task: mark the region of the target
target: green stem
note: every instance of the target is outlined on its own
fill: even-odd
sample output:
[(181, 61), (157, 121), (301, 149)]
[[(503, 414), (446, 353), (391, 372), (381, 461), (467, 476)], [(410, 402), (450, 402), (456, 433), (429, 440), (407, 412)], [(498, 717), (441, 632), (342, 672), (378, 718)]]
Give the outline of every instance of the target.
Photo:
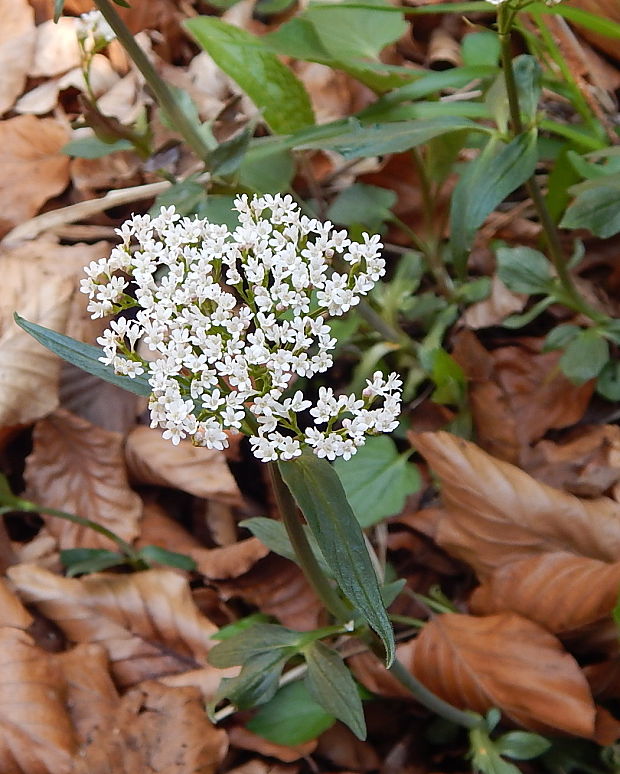
[(470, 729), (479, 728), (484, 722), (483, 718), (475, 713), (464, 711), (457, 708), (435, 695), (414, 676), (413, 676), (397, 658), (388, 670), (419, 702), (434, 713), (455, 724)]
[(210, 151), (208, 146), (195, 125), (189, 118), (179, 104), (173, 92), (161, 78), (120, 17), (109, 0), (95, 0), (96, 5), (143, 76), (157, 99), (160, 106), (165, 111), (179, 133), (200, 159), (206, 161)]
[(144, 562), (137, 552), (132, 546), (110, 530), (98, 523), (77, 515), (51, 508), (48, 508), (26, 500), (19, 499), (9, 506), (12, 510), (20, 510), (24, 512), (41, 513), (57, 517), (71, 522), (92, 530), (114, 542), (131, 563), (137, 566), (141, 569), (147, 569), (148, 565)]
[(352, 612), (341, 600), (333, 588), (319, 565), (307, 539), (301, 522), (298, 516), (296, 503), (288, 488), (282, 478), (276, 463), (268, 463), (268, 469), (277, 504), (298, 562), (307, 580), (324, 606), (340, 624), (351, 620)]
[[(526, 184), (528, 191), (538, 215), (548, 249), (550, 259), (553, 264), (567, 301), (577, 310), (598, 322), (605, 321), (605, 317), (586, 303), (577, 290), (569, 271), (562, 247), (558, 230), (551, 216), (540, 188), (534, 174)], [(509, 107), (512, 131), (514, 137), (524, 133), (517, 87), (512, 62), (511, 26), (514, 16), (508, 4), (499, 6), (498, 15), (498, 29), (501, 46), (501, 60)]]

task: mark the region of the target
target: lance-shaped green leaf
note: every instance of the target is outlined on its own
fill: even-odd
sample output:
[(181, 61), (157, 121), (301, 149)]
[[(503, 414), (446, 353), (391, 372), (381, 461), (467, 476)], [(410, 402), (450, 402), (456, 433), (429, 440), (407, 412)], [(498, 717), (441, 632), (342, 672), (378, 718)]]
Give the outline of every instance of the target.
[(288, 134), (314, 124), (314, 116), (309, 97), (303, 85), (290, 69), (283, 64), (273, 52), (269, 51), (260, 39), (246, 31), (213, 17), (200, 16), (186, 21), (184, 25), (200, 46), (206, 50), (221, 69), (234, 80), (262, 112), (265, 121), (275, 133)]
[(267, 652), (284, 649), (290, 652), (302, 641), (303, 635), (299, 633), (276, 624), (262, 623), (258, 623), (230, 638), (224, 640), (216, 645), (209, 651), (208, 660), (211, 665), (220, 668), (226, 668), (232, 666), (245, 664), (252, 657)]
[(451, 228), (451, 250), (457, 271), (463, 274), (470, 245), (475, 233), (490, 213), (511, 193), (528, 180), (534, 172), (537, 160), (536, 137), (535, 129), (519, 136), (506, 145), (496, 138), (492, 138), (475, 161), (468, 164), (454, 191), (452, 198), (450, 218)]
[(284, 665), (295, 652), (293, 648), (266, 651), (253, 655), (247, 660), (238, 676), (233, 678), (223, 678), (209, 709), (214, 708), (222, 699), (227, 698), (240, 710), (249, 709), (257, 705), (265, 703), (273, 697), (278, 688), (278, 684)]
[(366, 621), (382, 639), (386, 650), (386, 660), (388, 667), (393, 662), (395, 648), (393, 631), (382, 598), (377, 578), (369, 556), (360, 525), (351, 508), (339, 478), (332, 466), (325, 459), (320, 459), (310, 452), (304, 452), (301, 456), (289, 461), (278, 463), (280, 473), (303, 513), (325, 559), (342, 591), (355, 606)]
[(329, 713), (343, 722), (362, 740), (366, 738), (366, 729), (361, 700), (354, 681), (349, 671), (338, 653), (320, 641), (316, 641), (303, 651), (306, 658), (308, 671), (305, 681), (311, 696)]
[(59, 356), (66, 361), (95, 376), (135, 394), (142, 396), (148, 396), (153, 392), (146, 376), (143, 375), (133, 378), (115, 374), (112, 367), (103, 364), (98, 360), (102, 355), (101, 348), (83, 343), (65, 335), (26, 320), (15, 313), (14, 318), (16, 323), (45, 347)]

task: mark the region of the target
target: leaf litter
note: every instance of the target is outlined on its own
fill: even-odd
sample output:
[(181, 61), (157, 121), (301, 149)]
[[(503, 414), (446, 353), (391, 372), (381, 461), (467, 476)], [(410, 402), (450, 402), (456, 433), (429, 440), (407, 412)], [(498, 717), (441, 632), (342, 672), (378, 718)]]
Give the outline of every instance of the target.
[[(158, 772), (168, 773), (295, 774), (299, 771), (395, 771), (393, 761), (412, 774), (459, 770), (450, 748), (429, 753), (423, 714), (372, 655), (352, 655), (349, 662), (360, 682), (376, 695), (378, 712), (367, 702), (371, 743), (360, 743), (340, 724), (300, 748), (280, 747), (247, 730), (242, 716), (216, 727), (204, 711), (221, 678), (237, 671), (210, 666), (207, 655), (220, 628), (257, 611), (301, 632), (323, 625), (321, 607), (299, 569), (236, 525), (249, 515), (268, 515), (273, 509), (267, 484), (239, 446), (237, 459), (182, 443), (173, 448), (143, 423), (141, 403), (76, 378), (12, 322), (12, 313), (93, 344), (100, 330), (87, 316), (77, 288), (82, 266), (108, 252), (121, 215), (102, 210), (77, 227), (59, 225), (38, 239), (1, 248), (4, 296), (0, 300), (0, 452), (15, 492), (40, 505), (40, 520), (11, 511), (6, 517), (9, 566), (0, 584), (0, 770), (8, 774)], [(614, 420), (596, 422), (591, 383), (573, 385), (558, 370), (559, 353), (545, 351), (542, 336), (496, 335), (495, 326), (524, 309), (525, 297), (508, 290), (488, 266), (492, 295), (467, 309), (451, 339), (452, 355), (466, 376), (476, 445), (439, 430), (452, 410), (425, 416), (425, 432), (409, 432), (410, 443), (428, 466), (422, 469), (425, 491), (372, 533), (414, 593), (427, 596), (435, 584), (450, 590), (459, 610), (430, 613), (424, 600), (400, 597), (392, 609), (404, 616), (429, 617), (418, 636), (398, 646), (400, 658), (419, 680), (454, 705), (483, 713), (496, 706), (514, 727), (611, 743), (619, 736), (618, 721), (596, 702), (620, 699), (620, 649), (611, 619), (620, 586), (619, 438)], [(0, 0), (0, 161), (0, 237), (40, 213), (159, 179), (136, 154), (123, 149), (102, 159), (69, 158), (61, 148), (84, 131), (71, 129), (83, 91), (73, 16), (53, 25), (51, 1)], [(179, 25), (196, 3), (136, 0), (120, 13), (162, 74), (191, 95), (202, 120), (210, 120), (218, 140), (232, 136), (257, 110), (205, 52), (197, 54)], [(417, 232), (424, 232), (423, 204), (412, 159), (397, 154), (347, 167), (333, 151), (307, 151), (298, 188), (311, 195), (318, 181), (333, 196), (356, 180), (395, 192), (397, 215)], [(124, 568), (72, 578), (64, 576), (59, 550), (114, 548), (92, 531), (45, 513), (46, 508), (73, 512), (109, 528), (137, 548), (154, 544), (193, 558), (195, 571), (157, 567), (130, 573)], [(338, 49), (332, 49), (326, 62), (286, 60), (306, 88), (320, 123), (347, 117), (373, 103), (369, 71), (359, 80), (337, 64)], [(153, 102), (136, 70), (116, 43), (93, 60), (92, 83), (102, 113), (117, 127), (129, 127)], [(431, 31), (420, 16), (410, 40), (403, 36), (386, 54), (394, 66), (452, 61), (456, 37), (444, 24)], [(151, 116), (159, 150), (170, 151), (169, 174), (192, 173), (192, 163), (158, 115)], [(496, 216), (488, 220), (487, 231), (509, 239), (533, 239), (536, 230), (531, 220)], [(262, 34), (279, 26), (264, 16), (257, 22), (248, 3), (239, 3), (223, 17), (243, 29)], [(408, 242), (394, 222), (385, 229), (395, 246)], [(56, 653), (34, 621), (58, 632)], [(89, 11), (90, 2), (66, 0), (67, 13)], [(443, 192), (435, 217), (446, 220), (449, 186)], [(472, 263), (485, 268), (485, 246), (475, 246)], [(440, 482), (440, 500), (429, 507), (433, 480)], [(607, 48), (609, 39), (581, 30), (593, 43)], [(217, 507), (226, 509), (227, 530), (218, 525)], [(605, 2), (608, 17), (618, 20), (615, 5)]]

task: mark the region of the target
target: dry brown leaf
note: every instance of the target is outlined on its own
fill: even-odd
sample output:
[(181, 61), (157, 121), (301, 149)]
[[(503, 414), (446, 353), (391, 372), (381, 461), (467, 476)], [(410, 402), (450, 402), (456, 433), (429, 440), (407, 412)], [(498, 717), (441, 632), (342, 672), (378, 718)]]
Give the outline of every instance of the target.
[(609, 618), (617, 601), (620, 584), (620, 562), (609, 564), (593, 559), (566, 553), (545, 553), (498, 568), (482, 586), (475, 590), (470, 602), (473, 613), (485, 615), (505, 611), (512, 611), (538, 623), (553, 633), (560, 634), (575, 630)]
[(42, 204), (65, 189), (69, 179), (69, 157), (59, 152), (69, 139), (68, 129), (56, 120), (48, 118), (39, 119), (29, 115), (22, 115), (0, 122), (0, 165), (2, 172), (0, 187), (0, 237), (13, 227), (37, 213)]
[(319, 736), (316, 754), (327, 759), (331, 764), (340, 769), (358, 772), (363, 772), (381, 769), (381, 762), (374, 748), (370, 743), (357, 739), (349, 729), (341, 723), (337, 723)]
[(223, 547), (211, 549), (205, 548), (188, 532), (179, 524), (168, 516), (157, 504), (147, 501), (144, 506), (140, 537), (137, 542), (138, 547), (150, 544), (168, 547), (178, 552), (192, 557), (196, 561), (198, 571), (210, 579), (224, 580), (238, 577), (249, 571), (258, 561), (269, 554), (269, 550), (254, 537)]
[[(60, 409), (36, 424), (33, 437), (33, 450), (27, 459), (25, 475), (28, 497), (42, 506), (77, 514), (106, 527), (128, 542), (132, 541), (138, 534), (142, 505), (140, 498), (128, 485), (122, 451), (122, 436), (96, 427), (64, 410)], [(58, 539), (61, 548), (88, 547), (115, 547), (109, 539), (86, 527), (52, 516), (44, 515), (50, 530)]]
[(138, 426), (128, 435), (125, 452), (128, 467), (131, 478), (138, 483), (156, 484), (180, 489), (198, 497), (214, 499), (235, 504), (241, 503), (241, 495), (222, 452), (193, 446), (190, 440), (181, 441), (176, 447), (161, 437), (161, 433), (156, 429)]
[(98, 643), (107, 649), (116, 680), (122, 685), (132, 685), (145, 679), (204, 667), (210, 636), (217, 628), (198, 612), (194, 604), (186, 581), (172, 570), (151, 570), (130, 575), (96, 574), (77, 579), (64, 578), (32, 565), (19, 565), (9, 569), (8, 573), (20, 596), (26, 602), (36, 604), (43, 614), (58, 625), (70, 641), (77, 643)]
[(292, 764), (287, 765), (281, 764), (276, 764), (259, 759), (253, 759), (239, 766), (228, 770), (226, 774), (297, 774), (300, 766)]
[(597, 663), (586, 665), (583, 669), (585, 675), (589, 683), (593, 695), (599, 699), (614, 699), (620, 697), (620, 656)]
[(0, 116), (9, 110), (22, 92), (25, 86), (27, 73), (31, 65), (34, 48), (35, 33), (33, 9), (26, 0), (0, 0), (0, 18), (3, 22), (0, 26), (0, 71), (3, 75), (0, 79)]
[(0, 627), (10, 627), (18, 629), (26, 629), (32, 624), (33, 618), (17, 597), (10, 589), (4, 580), (0, 579)]
[(478, 441), (483, 448), (495, 456), (517, 464), (522, 462), (523, 450), (551, 429), (563, 428), (573, 424), (581, 419), (592, 395), (593, 383), (577, 386), (571, 384), (558, 368), (559, 352), (539, 353), (540, 342), (536, 340), (523, 340), (516, 346), (501, 347), (491, 351), (486, 350), (471, 331), (462, 331), (455, 337), (453, 355), (468, 377), (470, 403)]
[(260, 753), (267, 756), (276, 758), (285, 763), (291, 763), (309, 755), (314, 751), (317, 745), (317, 740), (312, 740), (300, 745), (293, 747), (286, 746), (274, 743), (250, 731), (243, 726), (235, 725), (230, 728), (228, 732), (231, 746)]
[[(263, 613), (277, 617), (285, 626), (302, 631), (314, 629), (318, 626), (323, 610), (322, 606), (298, 567), (288, 560), (273, 554), (255, 564), (250, 571), (232, 580), (218, 580), (214, 582), (225, 599), (239, 597), (259, 608)], [(217, 550), (224, 551), (227, 547)]]
[(80, 65), (81, 57), (77, 36), (77, 19), (63, 16), (55, 23), (52, 19), (37, 26), (34, 56), (28, 75), (32, 77), (49, 77), (56, 76)]
[(462, 320), (465, 326), (475, 330), (498, 325), (509, 315), (523, 310), (527, 299), (527, 295), (514, 293), (506, 287), (497, 274), (492, 276), (491, 292), (488, 298), (470, 305), (463, 315)]
[(438, 525), (437, 542), (453, 555), (468, 563), (482, 579), (498, 568), (510, 562), (547, 552), (568, 552), (614, 563), (620, 555), (620, 505), (609, 498), (583, 500), (539, 482), (515, 466), (492, 457), (473, 444), (444, 432), (412, 435), (413, 443), (442, 481), (442, 497), (446, 512)]
[(5, 774), (68, 774), (71, 770), (71, 759), (76, 750), (77, 741), (64, 705), (64, 681), (61, 673), (55, 666), (55, 657), (36, 647), (30, 637), (21, 630), (5, 627), (0, 630), (0, 770)]
[(0, 309), (0, 426), (5, 427), (28, 424), (52, 411), (58, 404), (58, 384), (60, 361), (55, 355), (43, 347), (17, 325), (12, 318), (13, 311), (17, 311), (28, 320), (60, 332), (65, 329), (74, 284), (68, 279), (54, 275), (47, 269), (36, 275), (35, 268), (5, 255), (0, 260), (3, 277), (3, 302)]
[(536, 624), (512, 613), (506, 613), (482, 618), (450, 613), (438, 616), (425, 625), (415, 642), (408, 667), (430, 690), (456, 706), (484, 713), (494, 706), (502, 710), (510, 719), (526, 728), (544, 733), (560, 731), (588, 738), (594, 737), (596, 712), (587, 682), (577, 663), (562, 647), (556, 638)]

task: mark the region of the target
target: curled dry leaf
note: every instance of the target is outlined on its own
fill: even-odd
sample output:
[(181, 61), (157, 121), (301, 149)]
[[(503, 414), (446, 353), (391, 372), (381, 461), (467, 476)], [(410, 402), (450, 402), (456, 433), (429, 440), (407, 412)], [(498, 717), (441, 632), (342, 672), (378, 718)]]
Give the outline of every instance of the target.
[(36, 647), (30, 637), (23, 631), (4, 626), (0, 631), (0, 771), (10, 774), (68, 774), (71, 770), (71, 760), (76, 750), (77, 741), (64, 705), (64, 681), (61, 673), (55, 666), (55, 657)]
[(155, 545), (173, 547), (175, 551), (190, 556), (196, 562), (197, 570), (207, 578), (224, 580), (238, 577), (249, 571), (257, 562), (268, 554), (269, 550), (255, 538), (246, 539), (224, 547), (209, 549), (203, 546), (179, 524), (168, 516), (157, 504), (147, 501), (144, 506), (140, 537), (137, 544), (141, 546), (150, 544)]
[(573, 385), (558, 369), (559, 351), (541, 353), (539, 340), (521, 340), (518, 346), (509, 346), (487, 351), (472, 332), (464, 330), (456, 336), (453, 355), (468, 377), (470, 403), (478, 441), (484, 449), (495, 456), (517, 464), (521, 463), (524, 450), (528, 450), (530, 444), (539, 439), (549, 430), (570, 426), (581, 419), (588, 405), (593, 389), (592, 381), (580, 386)]
[(181, 576), (171, 570), (152, 570), (130, 575), (97, 574), (77, 579), (62, 578), (33, 565), (19, 565), (9, 569), (9, 575), (22, 599), (37, 606), (42, 613), (59, 626), (69, 640), (76, 643), (99, 643), (107, 650), (117, 682), (125, 686), (165, 674), (172, 674), (204, 666), (210, 637), (217, 628), (199, 613), (193, 602), (187, 583)]
[[(77, 514), (108, 528), (128, 542), (137, 536), (142, 507), (140, 497), (131, 490), (127, 481), (122, 451), (122, 436), (96, 427), (64, 410), (60, 409), (36, 424), (33, 439), (33, 450), (27, 459), (25, 477), (29, 498), (43, 506)], [(90, 529), (53, 516), (44, 516), (51, 532), (58, 538), (61, 548), (86, 547), (114, 547), (111, 541)]]
[(424, 626), (412, 649), (409, 668), (429, 689), (456, 706), (484, 713), (495, 705), (514, 722), (526, 728), (544, 733), (558, 731), (588, 738), (594, 737), (596, 712), (587, 682), (576, 661), (564, 650), (557, 639), (538, 625), (515, 614), (507, 613), (481, 618), (451, 613), (438, 616)]
[(527, 295), (515, 293), (507, 288), (496, 273), (492, 278), (491, 292), (488, 298), (470, 305), (463, 315), (462, 321), (466, 327), (475, 330), (498, 325), (509, 315), (523, 310), (527, 299)]
[(139, 426), (130, 433), (127, 439), (125, 451), (128, 468), (132, 480), (144, 484), (157, 484), (180, 489), (198, 497), (218, 500), (238, 505), (241, 501), (241, 495), (222, 452), (196, 447), (188, 440), (181, 441), (177, 446), (173, 446), (163, 438), (157, 429)]
[(228, 733), (231, 746), (260, 753), (267, 756), (275, 758), (285, 763), (291, 763), (309, 755), (314, 751), (317, 745), (317, 740), (312, 740), (302, 744), (292, 747), (282, 745), (271, 742), (256, 734), (250, 731), (243, 726), (235, 725), (229, 729)]
[(23, 605), (16, 595), (12, 591), (4, 580), (0, 579), (0, 627), (10, 627), (18, 629), (26, 629), (32, 624), (33, 618)]
[(568, 552), (610, 562), (615, 562), (620, 554), (620, 505), (609, 498), (582, 500), (541, 483), (511, 464), (495, 459), (472, 443), (443, 432), (415, 434), (411, 440), (442, 481), (442, 497), (446, 512), (437, 529), (437, 542), (453, 555), (469, 564), (483, 580), (496, 569), (510, 562), (547, 552)]
[(43, 203), (61, 192), (66, 187), (69, 177), (69, 157), (62, 154), (60, 150), (70, 137), (66, 127), (54, 119), (48, 118), (39, 119), (29, 115), (22, 115), (0, 122), (0, 166), (3, 172), (0, 184), (0, 237), (14, 226), (35, 215)]
[(16, 310), (27, 319), (54, 330), (64, 330), (69, 310), (70, 300), (73, 293), (73, 282), (45, 271), (36, 278), (32, 268), (6, 256), (2, 258), (3, 276), (3, 292), (8, 304), (13, 300), (13, 307), (9, 313), (5, 306), (0, 312), (0, 426), (9, 427), (28, 424), (52, 411), (58, 404), (58, 381), (60, 366), (60, 360), (15, 324), (11, 313)]
[(51, 77), (65, 72), (80, 65), (81, 57), (77, 36), (77, 19), (63, 16), (56, 23), (52, 20), (45, 21), (37, 27), (34, 56), (28, 75), (32, 77)]
[(495, 570), (482, 586), (475, 590), (470, 603), (473, 612), (481, 615), (506, 611), (512, 611), (538, 623), (556, 634), (566, 633), (597, 622), (608, 620), (617, 601), (620, 584), (620, 561), (611, 564), (570, 553), (546, 553), (511, 563)]
[[(302, 631), (317, 628), (322, 611), (322, 606), (298, 567), (291, 562), (277, 555), (271, 555), (257, 563), (250, 571), (232, 580), (216, 580), (215, 584), (226, 599), (238, 597), (256, 606), (265, 614), (275, 616), (283, 625)], [(226, 547), (217, 551), (226, 551)]]
[(2, 75), (0, 82), (0, 115), (8, 111), (22, 92), (25, 86), (27, 73), (30, 68), (34, 49), (35, 31), (33, 9), (27, 0), (0, 0), (0, 18), (2, 22), (0, 29), (0, 71)]

